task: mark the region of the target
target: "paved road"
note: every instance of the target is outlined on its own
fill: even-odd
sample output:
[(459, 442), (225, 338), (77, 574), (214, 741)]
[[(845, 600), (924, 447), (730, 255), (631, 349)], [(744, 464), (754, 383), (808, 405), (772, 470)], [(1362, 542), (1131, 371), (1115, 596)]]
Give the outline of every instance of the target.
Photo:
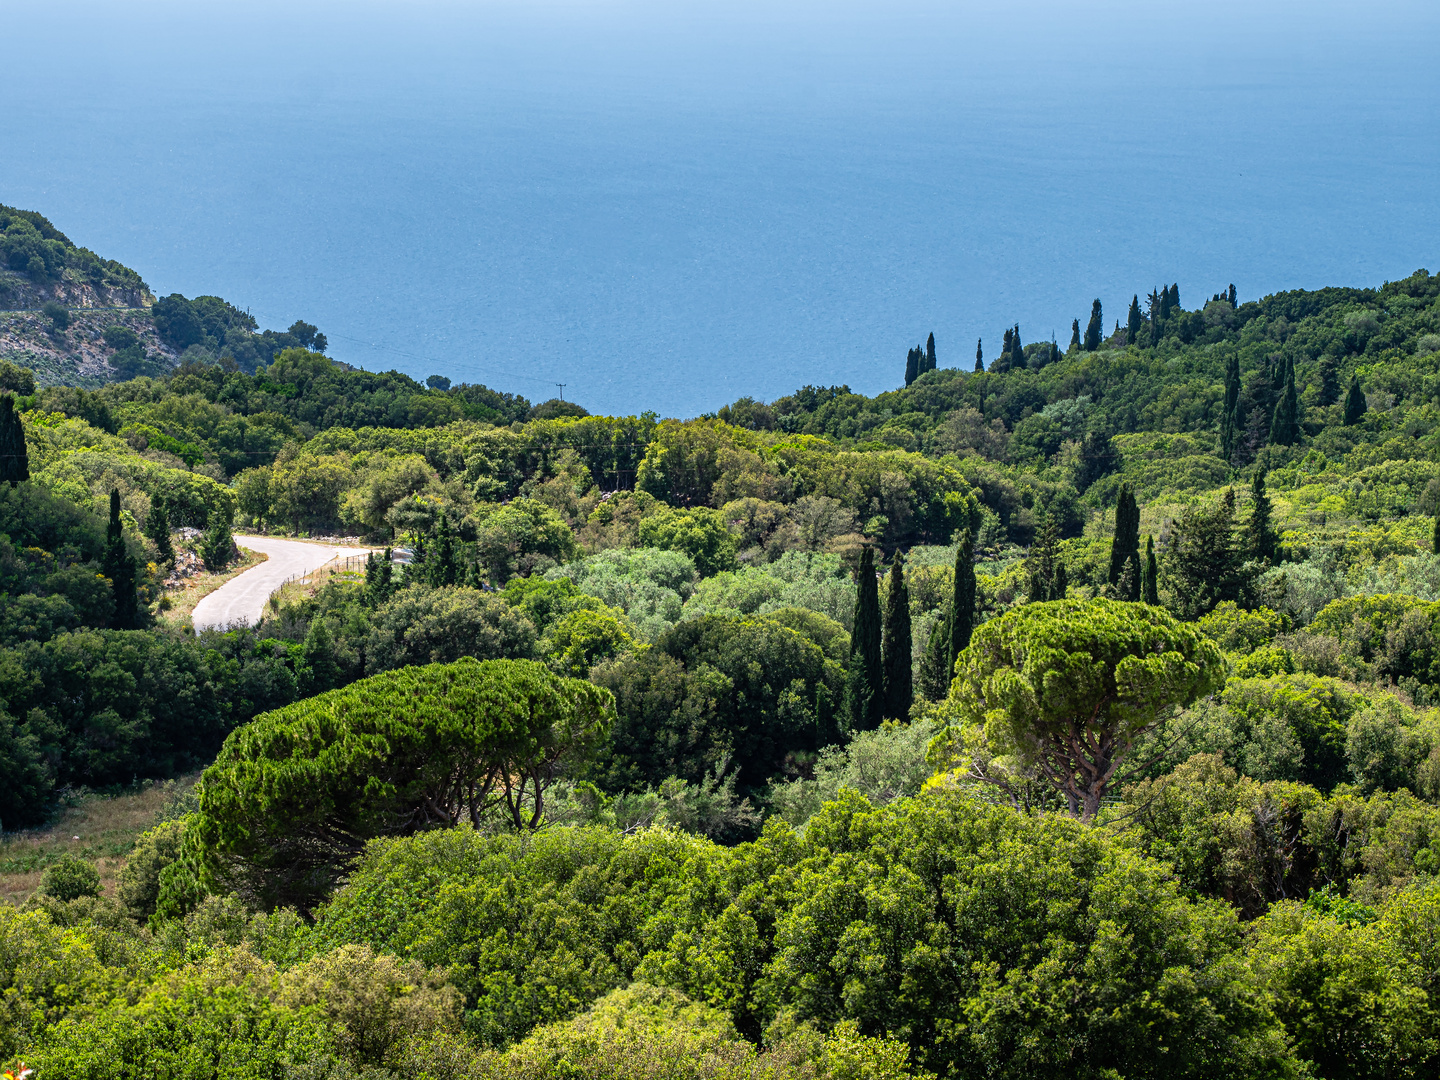
[(193, 611), (192, 622), (196, 630), (251, 625), (259, 621), (269, 597), (287, 578), (313, 570), (339, 556), (365, 554), (367, 549), (348, 548), (267, 537), (236, 535), (235, 540), (239, 545), (267, 555), (268, 560), (245, 571), (202, 599)]

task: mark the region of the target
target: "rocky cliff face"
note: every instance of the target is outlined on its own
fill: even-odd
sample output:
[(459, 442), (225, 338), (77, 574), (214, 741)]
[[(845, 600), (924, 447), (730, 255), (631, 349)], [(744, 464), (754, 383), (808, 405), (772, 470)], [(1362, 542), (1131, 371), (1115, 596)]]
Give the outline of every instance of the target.
[(176, 353), (159, 340), (147, 306), (130, 308), (68, 305), (71, 318), (68, 328), (61, 330), (41, 311), (0, 311), (0, 358), (33, 370), (37, 384), (92, 386), (146, 372), (119, 370), (113, 362), (116, 353), (101, 336), (107, 327), (120, 325), (136, 333), (151, 374), (175, 365)]
[(0, 311), (38, 310), (45, 302), (56, 302), (68, 308), (104, 308), (149, 309), (156, 299), (145, 285), (133, 289), (115, 288), (95, 284), (68, 273), (59, 280), (38, 284), (25, 274), (0, 267)]

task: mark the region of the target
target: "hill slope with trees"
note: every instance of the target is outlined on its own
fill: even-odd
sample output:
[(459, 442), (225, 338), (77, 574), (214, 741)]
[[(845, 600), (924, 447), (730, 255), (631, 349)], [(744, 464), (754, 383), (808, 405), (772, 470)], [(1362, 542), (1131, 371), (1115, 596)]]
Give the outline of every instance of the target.
[[(1139, 292), (1108, 333), (1099, 300), (1062, 348), (1006, 328), (1000, 353), (949, 366), (945, 341), (910, 347), (887, 394), (810, 386), (771, 403), (746, 398), (694, 420), (591, 416), (574, 406), (336, 364), (313, 325), (269, 333), (218, 297), (166, 297), (133, 314), (176, 361), (103, 386), (61, 386), (13, 363), (0, 368), (0, 823), (9, 831), (44, 824), (68, 797), (206, 769), (132, 850), (111, 895), (84, 859), (55, 858), (25, 906), (0, 908), (0, 1060), (24, 1059), (36, 1077), (293, 1075), (337, 1078), (628, 1077), (1421, 1077), (1440, 1068), (1440, 651), (1440, 280), (1423, 271), (1380, 287), (1288, 292), (1241, 303), (1232, 286), (1187, 310), (1175, 285)], [(256, 628), (197, 634), (166, 607), (185, 550), (224, 566), (241, 528), (304, 536), (345, 533), (408, 553), (275, 599)], [(61, 270), (47, 288), (84, 270), (71, 245), (20, 215)], [(53, 275), (42, 252), (22, 272)]]

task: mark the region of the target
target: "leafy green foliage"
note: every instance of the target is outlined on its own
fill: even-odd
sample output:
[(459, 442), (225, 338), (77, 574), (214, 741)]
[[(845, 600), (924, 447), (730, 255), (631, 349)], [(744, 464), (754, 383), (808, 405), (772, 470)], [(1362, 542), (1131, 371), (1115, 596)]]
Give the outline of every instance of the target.
[(98, 896), (100, 892), (100, 875), (92, 863), (68, 853), (47, 867), (42, 876), (37, 890), (43, 895), (65, 902), (84, 897)]
[(833, 703), (840, 700), (841, 670), (810, 639), (771, 619), (707, 616), (682, 622), (661, 636), (649, 650), (640, 651), (594, 670), (593, 679), (616, 694), (617, 718), (610, 741), (600, 751), (588, 774), (605, 790), (630, 790), (660, 783), (672, 774), (694, 783), (730, 763), (737, 769), (744, 788), (755, 788), (783, 769), (791, 754), (812, 753), (832, 740)]

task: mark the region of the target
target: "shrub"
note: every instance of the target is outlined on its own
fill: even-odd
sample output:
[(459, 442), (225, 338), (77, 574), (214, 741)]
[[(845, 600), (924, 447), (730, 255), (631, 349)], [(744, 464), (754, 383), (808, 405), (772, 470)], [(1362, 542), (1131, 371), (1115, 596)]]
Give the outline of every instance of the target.
[(62, 305), (53, 301), (49, 301), (42, 305), (42, 313), (50, 319), (55, 329), (63, 331), (68, 328), (71, 319), (69, 310)]
[(67, 853), (58, 861), (45, 868), (38, 887), (38, 893), (66, 902), (83, 897), (95, 897), (101, 893), (100, 876), (93, 864), (72, 854)]

